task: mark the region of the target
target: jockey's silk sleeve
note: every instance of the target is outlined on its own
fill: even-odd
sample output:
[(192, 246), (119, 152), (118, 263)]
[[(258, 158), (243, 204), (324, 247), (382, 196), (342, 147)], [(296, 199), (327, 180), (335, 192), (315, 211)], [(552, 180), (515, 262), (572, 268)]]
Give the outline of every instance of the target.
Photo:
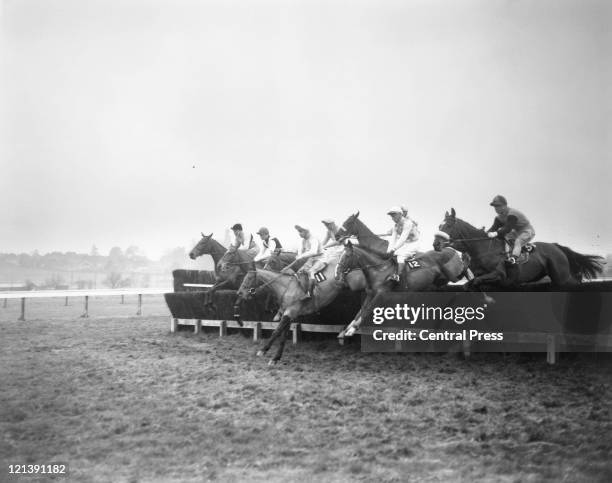
[(490, 232), (496, 231), (503, 226), (502, 222), (496, 217), (493, 224), (487, 231)]
[(504, 235), (508, 233), (513, 230), (516, 226), (518, 219), (517, 217), (513, 215), (509, 215), (505, 224), (499, 231), (499, 233)]

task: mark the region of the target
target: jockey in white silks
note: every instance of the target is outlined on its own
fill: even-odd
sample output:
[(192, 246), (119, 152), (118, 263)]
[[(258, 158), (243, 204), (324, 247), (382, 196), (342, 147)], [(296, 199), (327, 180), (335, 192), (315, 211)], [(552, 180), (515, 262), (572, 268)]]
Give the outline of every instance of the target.
[(418, 250), (419, 233), (417, 223), (407, 216), (404, 216), (402, 207), (394, 206), (387, 213), (392, 219), (394, 223), (387, 251), (395, 256), (397, 261), (396, 273), (390, 279), (399, 282), (401, 273), (404, 269), (406, 260), (413, 257)]
[(306, 260), (298, 271), (298, 278), (301, 282), (305, 278), (306, 283), (301, 286), (306, 293), (306, 298), (310, 298), (315, 285), (315, 276), (316, 272), (313, 268), (322, 252), (320, 241), (312, 234), (308, 228), (295, 224), (295, 228), (298, 232), (300, 237), (302, 238), (300, 247), (299, 247), (296, 259), (294, 263)]
[(233, 232), (234, 236), (234, 241), (229, 245), (228, 252), (232, 253), (238, 250), (246, 252), (251, 259), (254, 258), (258, 251), (258, 248), (254, 242), (252, 235), (248, 235), (244, 233), (242, 225), (240, 223), (236, 223), (230, 228)]
[(308, 265), (309, 283), (308, 293), (311, 297), (316, 279), (316, 274), (324, 270), (331, 260), (340, 260), (339, 259), (345, 247), (336, 240), (339, 229), (336, 224), (332, 219), (326, 218), (322, 220), (322, 222), (326, 228), (326, 233), (321, 243), (321, 254), (312, 258), (312, 262)]

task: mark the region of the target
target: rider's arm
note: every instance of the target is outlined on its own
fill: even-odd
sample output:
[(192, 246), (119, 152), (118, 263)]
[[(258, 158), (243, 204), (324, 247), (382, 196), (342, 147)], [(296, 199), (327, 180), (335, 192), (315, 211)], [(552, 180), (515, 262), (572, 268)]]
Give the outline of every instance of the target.
[(396, 250), (406, 243), (407, 240), (410, 232), (410, 227), (405, 225), (403, 228), (402, 232), (398, 238), (396, 239), (394, 243), (390, 244), (390, 249), (392, 250)]
[(311, 237), (310, 242), (310, 248), (299, 255), (298, 258), (307, 258), (316, 255), (318, 255), (320, 251), (320, 242), (316, 239)]
[(326, 231), (326, 233), (321, 243), (322, 243), (323, 247), (325, 247), (330, 240), (331, 239), (330, 232), (328, 231)]
[(501, 227), (503, 226), (502, 222), (496, 217), (493, 224), (487, 231), (487, 232), (491, 232), (496, 231)]
[[(254, 258), (255, 263), (256, 262), (263, 259), (268, 258), (271, 254), (271, 244), (270, 242), (267, 249), (263, 244), (260, 248), (260, 250)], [(269, 241), (272, 242), (272, 240)]]
[(517, 217), (513, 215), (509, 215), (505, 224), (505, 225), (498, 230), (498, 234), (501, 236), (505, 235), (511, 231), (515, 228), (518, 221)]
[(322, 242), (322, 247), (323, 249), (339, 245), (338, 241), (335, 238), (329, 231), (326, 234), (326, 236)]

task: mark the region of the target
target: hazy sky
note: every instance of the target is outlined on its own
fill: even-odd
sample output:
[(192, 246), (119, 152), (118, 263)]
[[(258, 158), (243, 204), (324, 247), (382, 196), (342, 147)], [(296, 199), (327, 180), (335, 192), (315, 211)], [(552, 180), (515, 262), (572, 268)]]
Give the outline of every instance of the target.
[(385, 210), (394, 204), (406, 204), (422, 230), (425, 247), (447, 208), (454, 206), (459, 216), (479, 226), (491, 224), (495, 212), (487, 203), (499, 192), (531, 219), (540, 241), (559, 241), (581, 251), (612, 253), (611, 195), (612, 179), (612, 2), (576, 0), (484, 1), (264, 1), (5, 0), (2, 5), (2, 97), (0, 135), (0, 251), (88, 251), (94, 242), (104, 254), (113, 246), (139, 245), (153, 258), (169, 247), (190, 245), (203, 230), (222, 240), (226, 228), (238, 221), (254, 231), (265, 224), (287, 245), (295, 244), (294, 223), (308, 224), (322, 234), (321, 217), (342, 219), (358, 209), (367, 224), (378, 231), (391, 226)]

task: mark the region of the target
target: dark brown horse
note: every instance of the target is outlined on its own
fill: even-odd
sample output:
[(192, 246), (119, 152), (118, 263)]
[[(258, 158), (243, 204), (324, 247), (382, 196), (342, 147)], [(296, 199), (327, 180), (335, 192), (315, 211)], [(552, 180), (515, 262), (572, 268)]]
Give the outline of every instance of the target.
[(397, 287), (390, 279), (390, 275), (395, 272), (395, 263), (387, 254), (383, 254), (360, 245), (353, 245), (349, 240), (345, 245), (345, 250), (338, 264), (337, 277), (343, 277), (355, 269), (359, 269), (363, 271), (367, 285), (367, 294), (361, 309), (355, 318), (337, 337), (352, 336), (361, 324), (364, 316), (370, 312), (374, 298), (379, 294), (393, 290), (412, 291), (420, 291), (435, 290), (448, 282), (449, 272), (454, 281), (461, 277), (466, 269), (461, 258), (453, 248), (445, 248), (440, 251), (428, 251), (407, 262), (401, 285)]
[(383, 239), (370, 230), (359, 218), (360, 211), (358, 211), (347, 218), (340, 228), (336, 237), (338, 240), (344, 238), (354, 236), (356, 237), (360, 245), (370, 249), (382, 253), (386, 253), (388, 246), (388, 241)]
[(529, 255), (529, 260), (518, 266), (517, 276), (512, 280), (508, 278), (505, 265), (505, 242), (497, 238), (488, 238), (487, 233), (456, 217), (456, 213), (453, 207), (450, 212), (446, 212), (444, 222), (440, 225), (440, 229), (448, 234), (454, 247), (461, 251), (467, 252), (471, 259), (470, 266), (476, 278), (471, 282), (474, 288), (486, 283), (504, 287), (514, 286), (518, 284), (538, 281), (544, 277), (549, 276), (554, 287), (561, 288), (577, 284), (586, 279), (594, 278), (603, 271), (603, 258), (595, 255), (586, 255), (575, 252), (569, 248), (555, 243), (535, 242), (535, 248)]
[[(408, 267), (408, 274), (403, 280), (406, 285), (403, 286), (404, 290), (420, 291), (437, 288), (450, 282), (454, 282), (462, 278), (467, 267), (457, 253), (452, 248), (445, 248), (438, 252), (419, 253), (415, 257), (420, 266), (416, 271)], [(377, 235), (364, 224), (359, 218), (359, 212), (349, 216), (341, 226), (337, 238), (356, 236), (360, 247), (368, 249), (383, 259), (388, 258), (385, 254), (389, 243)], [(376, 287), (368, 283), (368, 294), (361, 309), (350, 324), (338, 334), (338, 338), (353, 335), (362, 322), (362, 317), (367, 311), (369, 303), (373, 296), (382, 291), (402, 289), (402, 286), (396, 287), (388, 279), (377, 281)], [(347, 269), (339, 267), (338, 274)], [(389, 260), (389, 266), (394, 267), (393, 262)], [(424, 256), (423, 265), (419, 262)]]
[(198, 257), (206, 254), (211, 255), (214, 261), (215, 283), (211, 289), (206, 292), (205, 301), (205, 305), (209, 306), (213, 306), (213, 298), (215, 291), (222, 288), (229, 289), (238, 289), (244, 277), (253, 261), (253, 259), (245, 250), (238, 250), (230, 252), (222, 245), (212, 238), (212, 232), (209, 236), (202, 234), (202, 238), (189, 253), (189, 257), (194, 260)]

